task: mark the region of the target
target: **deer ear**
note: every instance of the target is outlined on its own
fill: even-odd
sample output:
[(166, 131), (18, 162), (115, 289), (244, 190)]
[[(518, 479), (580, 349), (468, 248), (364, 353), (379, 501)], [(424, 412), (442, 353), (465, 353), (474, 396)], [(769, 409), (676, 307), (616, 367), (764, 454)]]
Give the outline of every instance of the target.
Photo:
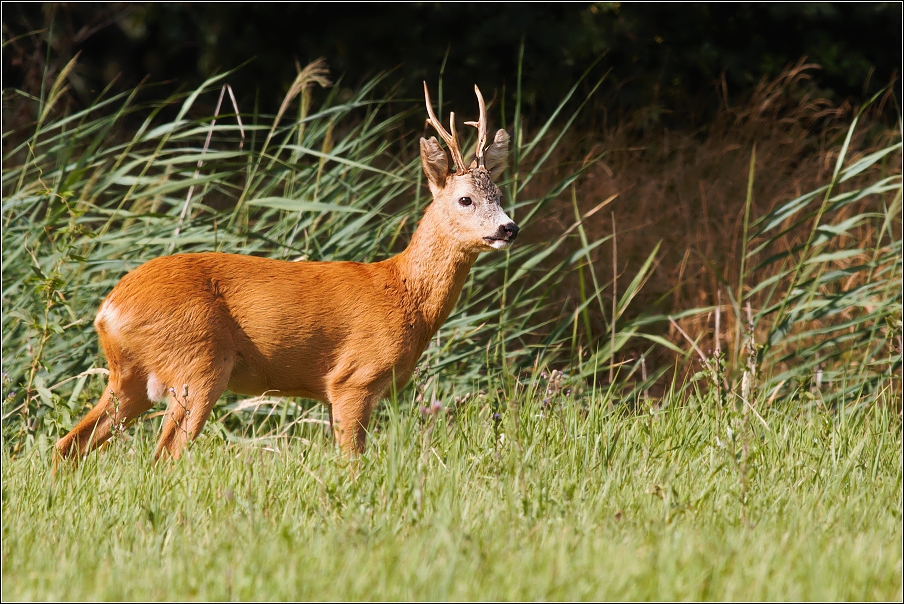
[(446, 154), (441, 147), (435, 137), (431, 137), (428, 139), (420, 138), (420, 150), (423, 170), (427, 178), (430, 189), (434, 194), (443, 188), (449, 172), (448, 167), (448, 162)]
[(494, 180), (505, 170), (508, 161), (510, 137), (504, 129), (498, 129), (495, 135), (494, 142), (485, 150), (485, 165)]

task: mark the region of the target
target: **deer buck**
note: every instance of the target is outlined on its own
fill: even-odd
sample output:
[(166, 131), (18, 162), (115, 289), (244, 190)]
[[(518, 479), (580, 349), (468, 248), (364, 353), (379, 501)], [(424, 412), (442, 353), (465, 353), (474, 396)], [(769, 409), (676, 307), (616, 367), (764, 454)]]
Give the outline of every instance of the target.
[(102, 304), (94, 323), (109, 366), (109, 381), (99, 402), (55, 447), (60, 458), (82, 456), (111, 438), (111, 433), (170, 396), (155, 455), (179, 458), (188, 440), (198, 437), (213, 407), (225, 390), (250, 396), (270, 392), (319, 400), (328, 404), (334, 433), (341, 449), (353, 454), (363, 452), (369, 420), (375, 404), (394, 385), (399, 389), (408, 382), (422, 352), (454, 307), (468, 274), (479, 253), (511, 247), (520, 229), (501, 208), (501, 193), (493, 180), (507, 164), (509, 135), (501, 128), (487, 147), (486, 108), (481, 94), (475, 85), (480, 113), (479, 122), (465, 122), (479, 131), (475, 160), (466, 166), (459, 146), (452, 112), (449, 133), (436, 118), (424, 83), (428, 120), (448, 146), (455, 170), (435, 137), (420, 140), (421, 161), (433, 198), (406, 249), (390, 259), (375, 263), (339, 262), (294, 262), (222, 253), (181, 254), (153, 259), (123, 277)]

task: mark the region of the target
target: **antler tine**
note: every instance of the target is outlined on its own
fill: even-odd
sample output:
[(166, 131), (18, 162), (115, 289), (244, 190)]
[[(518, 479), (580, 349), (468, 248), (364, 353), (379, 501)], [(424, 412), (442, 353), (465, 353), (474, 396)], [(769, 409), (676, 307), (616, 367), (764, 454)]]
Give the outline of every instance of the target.
[(450, 133), (444, 129), (434, 113), (426, 82), (424, 82), (424, 87), (426, 106), (428, 114), (428, 121), (446, 143), (449, 148), (453, 161), (456, 165), (456, 171), (460, 174), (467, 171), (457, 140), (454, 122), (454, 113), (450, 113), (450, 125), (452, 132)]
[(424, 87), (425, 99), (428, 116), (428, 121), (440, 135), (443, 140), (448, 144), (450, 143), (451, 136), (442, 126), (438, 120), (432, 108), (432, 104), (426, 82), (424, 82)]
[(480, 91), (475, 83), (475, 92), (478, 100), (480, 113), (479, 116), (479, 122), (465, 122), (466, 125), (472, 126), (478, 129), (478, 137), (476, 155), (479, 167), (485, 167), (485, 158), (484, 153), (486, 145), (487, 123), (486, 110), (484, 100)]
[[(465, 164), (459, 147), (458, 138), (455, 125), (455, 116), (454, 112), (450, 112), (449, 118), (450, 120), (450, 126), (451, 138), (454, 144), (453, 156), (455, 156), (455, 160), (460, 169), (461, 173), (466, 171), (466, 164)], [(452, 149), (452, 145), (450, 145), (450, 149)]]

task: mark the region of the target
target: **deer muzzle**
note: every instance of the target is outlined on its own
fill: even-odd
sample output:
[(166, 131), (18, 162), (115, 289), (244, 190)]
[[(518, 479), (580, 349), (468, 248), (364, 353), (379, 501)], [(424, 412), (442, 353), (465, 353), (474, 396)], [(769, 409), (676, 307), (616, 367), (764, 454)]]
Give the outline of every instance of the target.
[(505, 249), (511, 246), (517, 237), (520, 228), (513, 222), (498, 226), (496, 233), (492, 236), (483, 238), (491, 247), (497, 249)]

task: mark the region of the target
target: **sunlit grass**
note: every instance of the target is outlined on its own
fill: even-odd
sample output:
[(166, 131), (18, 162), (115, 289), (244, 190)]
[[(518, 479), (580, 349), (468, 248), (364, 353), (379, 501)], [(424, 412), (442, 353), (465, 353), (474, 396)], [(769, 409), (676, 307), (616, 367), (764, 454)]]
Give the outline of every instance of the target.
[(611, 405), (603, 392), (575, 398), (561, 393), (544, 405), (545, 382), (538, 377), (530, 388), (447, 406), (435, 414), (388, 404), (374, 426), (368, 452), (356, 462), (345, 459), (314, 429), (307, 444), (296, 438), (230, 445), (214, 434), (205, 434), (179, 463), (152, 464), (153, 430), (146, 428), (52, 477), (47, 443), (3, 463), (3, 599), (515, 599), (900, 600), (902, 571), (901, 420), (887, 405), (835, 414), (819, 410), (794, 416), (773, 408), (760, 420), (735, 410), (716, 420), (711, 397), (698, 397), (688, 390), (667, 399), (663, 408), (641, 416)]

